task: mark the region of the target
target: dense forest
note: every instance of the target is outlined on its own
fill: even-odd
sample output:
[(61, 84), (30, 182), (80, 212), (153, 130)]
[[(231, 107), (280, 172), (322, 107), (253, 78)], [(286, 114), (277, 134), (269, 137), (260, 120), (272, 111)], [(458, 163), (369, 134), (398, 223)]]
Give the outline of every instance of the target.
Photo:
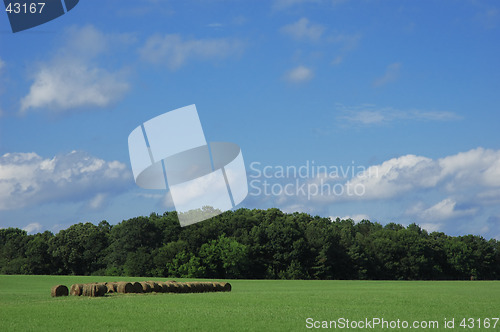
[(136, 217), (111, 226), (106, 220), (96, 225), (89, 223), (78, 223), (55, 234), (48, 231), (31, 235), (17, 228), (0, 229), (0, 274), (53, 274), (130, 276), (228, 278), (265, 279), (386, 279), (409, 280), (474, 279), (500, 279), (500, 242), (472, 235), (454, 237), (438, 232), (429, 233), (414, 223), (406, 227), (393, 223), (384, 226), (366, 220), (356, 223), (352, 220), (333, 220), (301, 213), (288, 214), (274, 208), (266, 210), (241, 209), (226, 212), (216, 217), (181, 229), (175, 212), (166, 212), (162, 215), (152, 214), (148, 217)]

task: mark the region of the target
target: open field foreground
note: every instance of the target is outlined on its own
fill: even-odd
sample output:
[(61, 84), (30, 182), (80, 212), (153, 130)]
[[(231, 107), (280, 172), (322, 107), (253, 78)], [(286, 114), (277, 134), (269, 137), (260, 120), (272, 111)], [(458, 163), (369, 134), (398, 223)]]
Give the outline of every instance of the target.
[[(97, 298), (71, 296), (51, 298), (50, 288), (59, 283), (69, 287), (74, 283), (113, 281), (141, 281), (149, 278), (113, 277), (44, 276), (0, 276), (0, 331), (65, 331), (69, 330), (108, 331), (302, 331), (322, 323), (314, 321), (337, 321), (338, 327), (331, 330), (339, 330), (342, 322), (374, 322), (377, 318), (386, 322), (407, 321), (411, 324), (415, 321), (438, 321), (438, 327), (420, 330), (451, 331), (443, 325), (454, 318), (455, 330), (477, 330), (480, 323), (481, 330), (500, 331), (500, 322), (493, 329), (494, 318), (500, 316), (500, 282), (476, 281), (321, 281), (230, 280), (232, 292), (189, 294), (118, 294)], [(460, 327), (462, 318), (474, 318), (474, 328), (468, 320), (469, 328)], [(405, 330), (385, 328), (379, 325), (364, 330)], [(362, 330), (358, 327), (347, 330)], [(161, 277), (151, 279), (162, 281)]]

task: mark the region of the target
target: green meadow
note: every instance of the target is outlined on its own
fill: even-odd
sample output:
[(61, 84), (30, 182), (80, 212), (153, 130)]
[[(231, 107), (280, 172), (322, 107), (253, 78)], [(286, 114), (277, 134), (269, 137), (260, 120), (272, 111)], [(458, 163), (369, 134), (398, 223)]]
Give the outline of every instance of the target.
[[(362, 330), (352, 324), (362, 324), (379, 321), (395, 324), (399, 320), (400, 328), (390, 330), (402, 330), (402, 322), (425, 324), (430, 321), (436, 321), (439, 325), (424, 330), (451, 331), (443, 324), (455, 322), (455, 330), (483, 330), (500, 331), (500, 321), (494, 326), (496, 317), (500, 317), (500, 282), (478, 281), (338, 281), (228, 280), (232, 286), (232, 292), (189, 294), (115, 294), (99, 298), (79, 297), (72, 296), (55, 298), (50, 297), (50, 288), (58, 283), (69, 287), (74, 283), (118, 281), (168, 280), (159, 278), (100, 277), (74, 276), (0, 276), (0, 331), (237, 331), (301, 331), (314, 329), (334, 321), (338, 323), (344, 322), (345, 330), (350, 323), (350, 330)], [(386, 326), (369, 326), (364, 330), (389, 330)], [(329, 326), (333, 330), (341, 329), (341, 325)]]

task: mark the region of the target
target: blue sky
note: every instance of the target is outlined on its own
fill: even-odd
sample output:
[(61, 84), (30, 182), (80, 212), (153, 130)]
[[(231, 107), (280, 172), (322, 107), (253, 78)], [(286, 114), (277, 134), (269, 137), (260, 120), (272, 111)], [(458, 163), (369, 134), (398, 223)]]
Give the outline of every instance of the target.
[[(240, 1), (82, 0), (72, 11), (44, 25), (13, 35), (5, 12), (0, 14), (0, 227), (20, 227), (32, 232), (46, 230), (56, 232), (78, 222), (107, 220), (113, 224), (134, 216), (174, 209), (170, 196), (164, 192), (143, 190), (135, 185), (131, 172), (127, 143), (128, 134), (138, 125), (162, 113), (195, 103), (208, 141), (229, 141), (240, 145), (252, 186), (248, 197), (238, 206), (250, 208), (278, 207), (288, 212), (302, 211), (321, 216), (363, 218), (380, 222), (417, 223), (430, 231), (442, 231), (452, 235), (474, 234), (500, 239), (500, 65), (500, 6), (497, 1), (399, 1), (300, 0)], [(279, 167), (297, 168), (311, 164), (349, 172), (350, 167), (357, 167), (355, 176), (279, 176)], [(313, 189), (319, 184), (345, 190), (332, 195), (305, 195), (295, 189), (303, 185)], [(263, 195), (264, 180), (276, 189), (274, 194)], [(346, 195), (348, 188), (363, 188), (362, 195)], [(267, 165), (271, 177), (256, 177)], [(293, 195), (277, 190), (289, 184)]]

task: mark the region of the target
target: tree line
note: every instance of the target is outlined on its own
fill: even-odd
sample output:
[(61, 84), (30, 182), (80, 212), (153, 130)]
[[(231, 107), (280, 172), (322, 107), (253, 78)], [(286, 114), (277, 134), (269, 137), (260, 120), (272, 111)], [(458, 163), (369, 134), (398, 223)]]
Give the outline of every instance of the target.
[(15, 228), (0, 229), (0, 274), (54, 274), (162, 277), (273, 279), (344, 279), (429, 280), (500, 279), (500, 242), (494, 239), (487, 240), (477, 235), (449, 236), (441, 232), (429, 233), (413, 223), (406, 227), (393, 223), (383, 225), (366, 220), (356, 223), (352, 220), (331, 219), (302, 213), (284, 213), (278, 209), (241, 209), (224, 213), (205, 221), (181, 229), (175, 211), (132, 218), (112, 226), (105, 220), (96, 225), (88, 222), (75, 224), (55, 234), (48, 231), (31, 235), (23, 230)]

